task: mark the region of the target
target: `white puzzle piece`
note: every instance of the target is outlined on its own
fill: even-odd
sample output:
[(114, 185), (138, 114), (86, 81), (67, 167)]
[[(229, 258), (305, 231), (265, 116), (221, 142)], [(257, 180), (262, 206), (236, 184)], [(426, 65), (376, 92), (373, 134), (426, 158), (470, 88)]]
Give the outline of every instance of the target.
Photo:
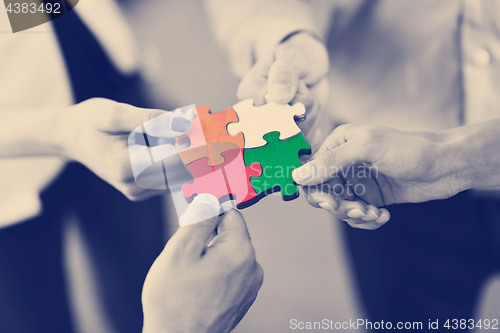
[(233, 108), (237, 114), (239, 119), (238, 123), (229, 123), (227, 126), (227, 132), (231, 135), (236, 135), (241, 131), (244, 136), (244, 148), (254, 148), (264, 146), (268, 143), (262, 137), (269, 132), (280, 132), (279, 140), (284, 140), (300, 133), (300, 129), (295, 122), (294, 116), (304, 117), (305, 113), (305, 106), (301, 103), (297, 103), (292, 106), (276, 104), (271, 102), (261, 106), (253, 106), (253, 99), (248, 99), (234, 105)]

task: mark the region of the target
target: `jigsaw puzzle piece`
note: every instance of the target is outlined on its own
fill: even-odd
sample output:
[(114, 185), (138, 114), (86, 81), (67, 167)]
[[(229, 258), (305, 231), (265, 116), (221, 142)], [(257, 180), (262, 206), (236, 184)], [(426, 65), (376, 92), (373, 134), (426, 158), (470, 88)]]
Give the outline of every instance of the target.
[(213, 166), (221, 165), (226, 161), (222, 153), (228, 151), (234, 150), (241, 149), (238, 145), (228, 142), (212, 142), (207, 145), (199, 147), (184, 149), (181, 151), (179, 153), (184, 164), (186, 165), (204, 157), (208, 157), (208, 165)]
[(243, 133), (245, 149), (252, 148), (261, 147), (265, 145), (264, 135), (271, 132), (279, 132), (279, 139), (284, 140), (292, 137), (300, 133), (300, 129), (295, 122), (294, 116), (305, 117), (305, 106), (301, 103), (297, 103), (292, 106), (288, 105), (280, 105), (271, 102), (261, 106), (254, 106), (252, 98), (238, 103), (233, 106), (239, 120), (238, 122), (229, 123), (227, 126), (227, 132), (231, 135), (237, 135)]
[(177, 141), (177, 147), (182, 161), (186, 165), (202, 157), (209, 157), (208, 150), (208, 144), (203, 134), (203, 131), (200, 119), (197, 114), (197, 108), (193, 112), (193, 117), (190, 128), (185, 134), (178, 137), (176, 141)]
[[(239, 193), (240, 195), (236, 195), (236, 202), (239, 208), (248, 206), (245, 202), (250, 202), (258, 196), (250, 182), (250, 177), (257, 177), (262, 175), (262, 168), (260, 164), (256, 162), (249, 165), (250, 166), (245, 165), (244, 156), (244, 150), (240, 149), (234, 159), (224, 167), (227, 181), (231, 190), (235, 193)], [(223, 156), (229, 161), (233, 157), (234, 151), (223, 152)]]
[(257, 194), (254, 190), (250, 182), (250, 177), (259, 176), (263, 173), (259, 163), (253, 163), (248, 166), (245, 165), (242, 149), (235, 149), (223, 152), (223, 156), (227, 162), (216, 166), (210, 166), (207, 157), (195, 161), (187, 165), (194, 179), (193, 183), (185, 184), (182, 188), (185, 197), (188, 202), (191, 202), (197, 194), (204, 193), (210, 193), (216, 196), (222, 202), (235, 198), (237, 204), (242, 204), (255, 198)]
[(194, 116), (190, 129), (184, 135), (179, 137), (177, 141), (179, 147), (179, 153), (184, 164), (186, 165), (203, 157), (209, 157), (209, 165), (215, 166), (224, 163), (224, 158), (221, 153), (230, 150), (244, 148), (244, 138), (242, 132), (233, 137), (227, 133), (226, 127), (228, 123), (238, 121), (238, 118), (235, 112), (231, 107), (217, 113), (210, 113), (209, 106), (202, 106), (193, 111)]
[[(227, 183), (222, 169), (220, 169), (211, 171), (202, 176), (194, 177), (194, 182), (185, 184), (182, 187), (183, 195), (190, 204), (197, 194), (206, 193), (212, 194), (218, 198), (221, 203), (231, 199), (231, 192), (227, 185)], [(207, 165), (207, 158), (192, 162), (196, 164), (199, 163)], [(193, 164), (189, 168), (190, 170), (197, 169), (201, 170), (204, 168)]]
[(206, 146), (208, 141), (205, 138), (201, 121), (198, 115), (198, 110), (205, 107), (199, 107), (193, 111), (193, 118), (191, 121), (191, 125), (189, 130), (183, 135), (179, 137), (178, 142), (180, 144), (186, 141), (189, 143), (189, 147), (181, 148), (179, 150), (180, 152), (191, 148)]
[(264, 140), (268, 143), (264, 146), (250, 149), (245, 149), (244, 154), (244, 161), (247, 166), (257, 162), (260, 164), (264, 172), (261, 176), (250, 178), (250, 183), (258, 195), (265, 195), (280, 190), (285, 200), (293, 199), (298, 196), (298, 188), (295, 184), (291, 175), (293, 170), (301, 166), (300, 156), (311, 153), (311, 149), (304, 137), (302, 133), (286, 140), (279, 140), (280, 133), (276, 132), (272, 132), (265, 135)]
[[(234, 109), (230, 107), (222, 111), (215, 113), (211, 113), (208, 107), (204, 106), (197, 109), (199, 119), (200, 119), (206, 141), (209, 143), (221, 142), (232, 143), (236, 145), (240, 148), (244, 148), (244, 137), (242, 133), (234, 135), (228, 135), (227, 128), (228, 123), (238, 122), (238, 117)], [(217, 151), (217, 153), (222, 153), (222, 151)]]

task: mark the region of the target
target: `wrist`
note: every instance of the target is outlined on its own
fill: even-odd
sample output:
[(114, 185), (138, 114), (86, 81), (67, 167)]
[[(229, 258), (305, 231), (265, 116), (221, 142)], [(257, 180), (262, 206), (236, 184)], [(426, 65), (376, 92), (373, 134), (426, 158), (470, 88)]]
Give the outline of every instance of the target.
[(497, 132), (498, 124), (494, 124), (489, 122), (478, 124), (465, 126), (452, 129), (442, 132), (444, 139), (441, 146), (444, 164), (443, 167), (449, 166), (450, 172), (450, 181), (457, 186), (458, 192), (479, 187), (492, 186), (496, 186), (500, 185), (500, 180), (498, 176), (500, 165), (496, 151), (497, 150), (496, 143), (500, 141), (500, 136)]
[(57, 108), (52, 110), (53, 116), (53, 129), (50, 138), (51, 142), (50, 143), (53, 148), (55, 155), (69, 159), (73, 159), (70, 153), (70, 143), (75, 139), (74, 136), (76, 128), (74, 124), (72, 124), (71, 119), (72, 119), (71, 115), (72, 107), (64, 107), (62, 108)]
[(25, 134), (18, 134), (20, 138), (25, 138), (19, 141), (18, 147), (20, 155), (31, 155), (60, 156), (60, 152), (61, 148), (60, 144), (56, 138), (57, 134), (57, 124), (59, 121), (59, 111), (55, 108), (46, 108), (42, 109), (29, 110), (22, 112), (22, 116), (21, 120), (24, 128)]
[(460, 131), (457, 128), (436, 133), (436, 150), (435, 159), (437, 167), (441, 172), (442, 177), (450, 190), (450, 197), (462, 191), (469, 189), (471, 185), (469, 182), (470, 178), (468, 174), (469, 169), (468, 161), (462, 157), (467, 154), (463, 149), (463, 144)]

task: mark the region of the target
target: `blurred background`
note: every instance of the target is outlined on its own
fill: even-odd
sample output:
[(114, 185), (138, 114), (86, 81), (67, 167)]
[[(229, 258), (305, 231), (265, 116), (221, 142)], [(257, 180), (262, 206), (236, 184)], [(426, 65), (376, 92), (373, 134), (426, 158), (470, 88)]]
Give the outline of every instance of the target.
[[(290, 202), (283, 202), (280, 195), (273, 195), (264, 199), (258, 204), (243, 211), (259, 260), (265, 271), (265, 281), (256, 302), (234, 332), (241, 333), (266, 332), (282, 333), (292, 331), (289, 324), (291, 319), (302, 321), (319, 321), (326, 318), (336, 321), (363, 318), (363, 312), (351, 282), (349, 266), (345, 259), (342, 238), (338, 227), (341, 222), (335, 221), (325, 212), (310, 207), (302, 197)], [(190, 104), (207, 105), (214, 111), (224, 109), (236, 103), (236, 91), (239, 81), (230, 73), (227, 55), (213, 42), (201, 0), (192, 1), (174, 0), (164, 1), (130, 1), (126, 3), (127, 15), (142, 49), (142, 60), (151, 89), (158, 101), (166, 110)], [(78, 239), (74, 239), (69, 251), (71, 258), (80, 257), (82, 265), (73, 268), (74, 281), (73, 292), (77, 305), (75, 311), (82, 333), (112, 332), (105, 318), (100, 317), (99, 305), (93, 301), (91, 279), (85, 271), (85, 255), (79, 252)], [(477, 317), (490, 318), (500, 317), (500, 278), (494, 278), (485, 286)], [(313, 1), (320, 26), (327, 21), (329, 12), (323, 9), (328, 1)], [(166, 200), (167, 209), (171, 214), (171, 232), (177, 227), (177, 217), (170, 201)]]

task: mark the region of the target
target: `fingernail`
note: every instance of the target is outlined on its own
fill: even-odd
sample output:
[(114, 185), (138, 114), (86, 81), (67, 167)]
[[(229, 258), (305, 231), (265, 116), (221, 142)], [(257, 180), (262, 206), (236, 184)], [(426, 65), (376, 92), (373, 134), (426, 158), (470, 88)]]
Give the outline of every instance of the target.
[(273, 90), (273, 95), (272, 93), (274, 99), (283, 99), (285, 98), (290, 99), (290, 95), (293, 95), (294, 93), (292, 90), (292, 85), (287, 83), (277, 83), (272, 86)]
[(188, 131), (191, 125), (191, 123), (188, 119), (181, 117), (174, 117), (172, 121), (172, 126), (171, 124), (172, 130), (179, 132), (184, 132)]
[(363, 216), (363, 220), (368, 221), (376, 220), (376, 219), (380, 217), (376, 214), (376, 212), (370, 209), (369, 209), (366, 214), (364, 218)]
[(304, 182), (311, 178), (314, 174), (315, 170), (314, 164), (308, 163), (304, 165), (294, 170), (293, 169), (292, 175), (293, 179), (299, 184)]
[(380, 217), (375, 221), (378, 223), (385, 223), (389, 221), (390, 219), (390, 214), (387, 210), (383, 210), (380, 215)]
[(352, 209), (346, 214), (351, 218), (361, 218), (365, 216), (365, 213), (363, 212), (359, 209)]
[(318, 204), (318, 206), (324, 209), (333, 211), (335, 210), (329, 203), (325, 202), (322, 202)]
[(219, 200), (214, 195), (205, 193), (197, 195), (193, 201), (188, 207), (185, 213), (180, 217), (179, 221), (179, 225), (183, 227), (195, 224), (206, 220), (219, 215), (220, 211), (220, 207)]

